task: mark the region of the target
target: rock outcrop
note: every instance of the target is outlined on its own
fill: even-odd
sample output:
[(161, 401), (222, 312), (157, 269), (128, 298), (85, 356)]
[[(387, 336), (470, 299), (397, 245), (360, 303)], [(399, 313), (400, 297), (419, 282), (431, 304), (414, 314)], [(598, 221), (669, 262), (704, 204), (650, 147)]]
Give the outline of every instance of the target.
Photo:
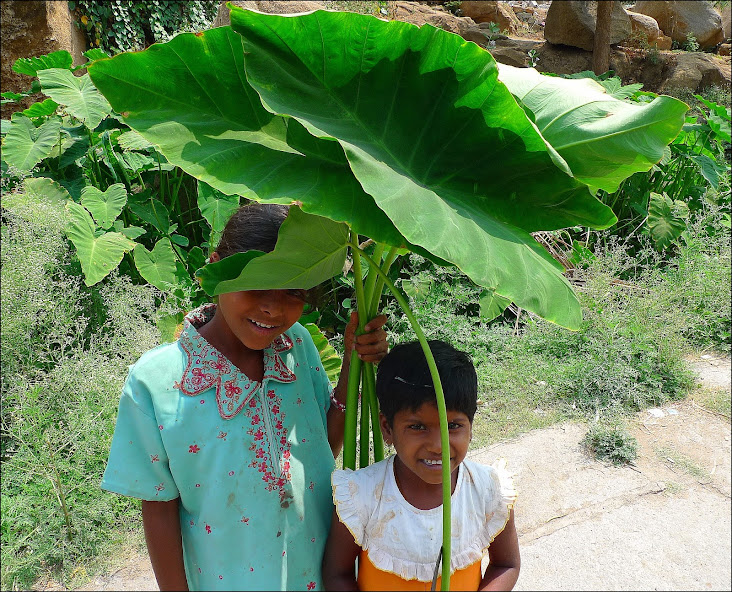
[[(550, 43), (557, 45), (566, 45), (592, 51), (594, 42), (595, 26), (597, 7), (597, 1), (592, 1), (567, 0), (559, 2), (552, 2), (548, 11), (544, 31), (544, 37)], [(617, 44), (630, 37), (631, 33), (631, 23), (630, 18), (619, 2), (615, 2), (612, 15), (610, 38), (610, 44)]]
[(427, 24), (458, 34), (468, 41), (472, 41), (482, 46), (487, 45), (488, 37), (471, 17), (458, 17), (444, 10), (433, 8), (416, 2), (396, 1), (395, 19), (420, 26)]
[(515, 34), (521, 29), (522, 24), (513, 9), (506, 2), (488, 1), (475, 1), (463, 0), (460, 6), (462, 12), (464, 16), (472, 18), (477, 24), (495, 22), (501, 31), (506, 31), (510, 34)]
[(634, 11), (654, 18), (665, 35), (669, 36), (678, 43), (686, 43), (688, 35), (693, 35), (701, 49), (709, 49), (715, 47), (724, 40), (721, 15), (714, 9), (711, 2), (704, 0), (681, 0), (677, 1), (657, 0), (640, 0), (634, 7)]
[[(326, 8), (324, 2), (315, 0), (295, 0), (291, 1), (279, 0), (244, 0), (231, 2), (231, 3), (242, 8), (272, 14), (293, 14), (313, 11)], [(217, 15), (211, 27), (227, 26), (230, 25), (230, 18), (226, 0), (222, 0), (219, 4)]]
[[(43, 1), (32, 2), (4, 0), (0, 5), (0, 26), (2, 30), (2, 57), (0, 74), (2, 81), (2, 91), (23, 92), (29, 89), (31, 82), (31, 77), (13, 72), (12, 65), (17, 59), (41, 56), (54, 51), (65, 50), (71, 53), (75, 66), (86, 61), (82, 54), (85, 49), (85, 41), (83, 35), (73, 24), (67, 2)], [(33, 103), (43, 98), (38, 94), (27, 98), (19, 103), (9, 103), (1, 106), (1, 115), (3, 119), (9, 119), (12, 113), (26, 108)]]

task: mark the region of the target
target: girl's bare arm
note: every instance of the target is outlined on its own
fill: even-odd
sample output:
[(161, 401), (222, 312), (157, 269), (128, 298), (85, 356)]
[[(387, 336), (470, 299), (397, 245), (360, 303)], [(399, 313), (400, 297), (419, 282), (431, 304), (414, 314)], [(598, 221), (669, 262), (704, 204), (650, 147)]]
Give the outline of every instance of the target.
[(188, 587), (184, 568), (179, 509), (179, 499), (165, 502), (142, 501), (142, 511), (145, 536), (149, 555), (160, 591), (172, 590), (187, 591)]
[(356, 581), (355, 562), (360, 550), (346, 526), (341, 523), (335, 510), (334, 510), (328, 539), (326, 544), (322, 567), (323, 585), (326, 590), (358, 590)]
[(510, 512), (509, 519), (503, 531), (494, 539), (489, 548), (489, 557), (490, 561), (480, 585), (479, 590), (483, 591), (492, 590), (512, 590), (518, 578), (520, 567), (520, 555), (517, 534), (514, 521), (513, 508)]

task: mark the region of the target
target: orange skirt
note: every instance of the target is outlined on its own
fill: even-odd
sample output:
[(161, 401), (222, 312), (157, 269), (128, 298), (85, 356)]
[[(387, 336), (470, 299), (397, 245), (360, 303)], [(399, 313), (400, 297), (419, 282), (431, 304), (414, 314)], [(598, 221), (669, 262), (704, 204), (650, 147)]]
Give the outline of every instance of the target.
[[(427, 591), (431, 590), (431, 581), (426, 582), (417, 580), (406, 580), (392, 573), (381, 570), (374, 566), (368, 557), (368, 552), (363, 550), (359, 553), (357, 583), (360, 591)], [(450, 579), (450, 590), (477, 590), (482, 579), (481, 561), (479, 560), (472, 564), (451, 574)], [(442, 578), (438, 576), (436, 590), (440, 590)]]

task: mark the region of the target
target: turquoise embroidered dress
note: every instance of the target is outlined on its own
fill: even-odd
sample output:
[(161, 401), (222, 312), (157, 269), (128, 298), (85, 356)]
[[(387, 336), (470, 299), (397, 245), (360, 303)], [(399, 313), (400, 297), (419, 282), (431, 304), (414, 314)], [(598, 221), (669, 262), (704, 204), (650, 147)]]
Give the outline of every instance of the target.
[(205, 305), (187, 316), (179, 341), (159, 346), (143, 355), (130, 370), (119, 405), (119, 413), (102, 489), (149, 501), (169, 501), (180, 497), (180, 513), (185, 569), (191, 590), (321, 590), (320, 566), (332, 511), (330, 476), (335, 464), (327, 438), (326, 417), (332, 390), (308, 331), (297, 323), (264, 350), (264, 376), (261, 382), (251, 381), (196, 331), (213, 316), (216, 305)]

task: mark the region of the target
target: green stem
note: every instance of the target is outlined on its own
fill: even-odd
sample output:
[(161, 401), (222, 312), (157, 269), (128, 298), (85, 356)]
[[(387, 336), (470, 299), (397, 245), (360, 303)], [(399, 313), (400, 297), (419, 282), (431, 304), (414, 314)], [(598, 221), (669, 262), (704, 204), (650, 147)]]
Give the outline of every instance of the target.
[[(364, 302), (367, 313), (370, 312), (373, 294), (378, 276), (376, 272), (370, 268), (369, 269), (364, 290), (365, 298)], [(373, 258), (377, 263), (381, 262), (382, 257), (385, 246), (381, 243), (377, 243), (374, 250)]]
[(356, 466), (356, 432), (358, 405), (358, 394), (361, 378), (361, 370), (362, 362), (358, 356), (351, 356), (347, 388), (347, 393), (344, 432), (343, 457), (343, 468), (355, 470)]
[[(384, 459), (384, 452), (383, 439), (379, 422), (379, 412), (378, 403), (375, 392), (375, 375), (373, 363), (364, 363), (362, 372), (364, 385), (363, 390), (368, 396), (367, 404), (369, 408), (371, 420), (371, 427), (373, 435), (374, 453), (374, 463)], [(365, 404), (362, 399), (362, 406)]]
[(359, 458), (359, 467), (363, 468), (369, 465), (369, 446), (370, 436), (369, 438), (370, 426), (369, 422), (370, 416), (370, 407), (368, 399), (369, 398), (366, 394), (365, 368), (366, 364), (362, 364), (362, 378), (363, 382), (361, 403), (360, 408), (361, 413), (360, 418)]
[(351, 240), (350, 245), (354, 253), (360, 253), (379, 275), (392, 293), (407, 317), (419, 341), (425, 355), (435, 390), (439, 417), (442, 448), (443, 524), (443, 546), (441, 590), (449, 590), (451, 551), (451, 484), (449, 438), (444, 394), (438, 370), (433, 356), (423, 332), (411, 310), (406, 299), (378, 266)]

